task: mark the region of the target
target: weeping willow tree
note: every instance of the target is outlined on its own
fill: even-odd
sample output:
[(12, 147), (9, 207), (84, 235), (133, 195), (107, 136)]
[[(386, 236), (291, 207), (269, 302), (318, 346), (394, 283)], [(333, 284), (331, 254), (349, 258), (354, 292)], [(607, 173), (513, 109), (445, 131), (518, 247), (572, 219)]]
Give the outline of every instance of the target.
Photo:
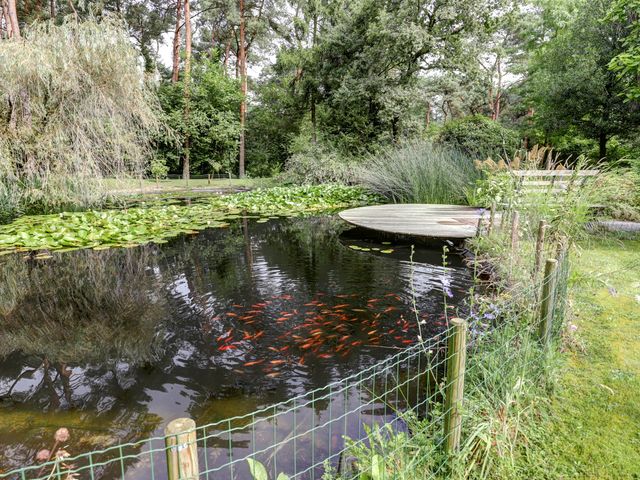
[(153, 92), (147, 88), (138, 56), (122, 24), (115, 19), (107, 18), (100, 21), (68, 22), (58, 26), (47, 23), (34, 25), (25, 31), (21, 39), (0, 41), (0, 213), (16, 209), (49, 211), (77, 206), (84, 207), (98, 204), (105, 199), (106, 192), (104, 179), (140, 176), (146, 167), (151, 151), (151, 141), (161, 126)]

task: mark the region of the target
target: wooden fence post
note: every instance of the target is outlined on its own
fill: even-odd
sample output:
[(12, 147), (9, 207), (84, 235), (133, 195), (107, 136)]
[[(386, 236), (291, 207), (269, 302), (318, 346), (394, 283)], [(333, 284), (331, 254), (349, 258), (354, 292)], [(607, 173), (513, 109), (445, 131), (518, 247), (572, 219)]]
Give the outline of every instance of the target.
[(445, 395), (445, 418), (444, 431), (446, 443), (446, 451), (450, 454), (455, 453), (459, 448), (460, 444), (462, 421), (461, 411), (464, 397), (464, 385), (465, 375), (467, 322), (459, 318), (454, 318), (449, 321), (451, 325), (448, 342), (447, 359), (447, 370), (446, 379), (448, 383)]
[(511, 224), (511, 249), (512, 253), (515, 253), (518, 247), (518, 239), (519, 215), (519, 211), (514, 211), (513, 214)]
[(170, 422), (165, 429), (165, 440), (167, 456), (168, 480), (198, 480), (199, 474), (197, 447), (197, 437), (195, 421), (189, 418), (179, 418)]
[(487, 236), (490, 236), (493, 230), (495, 218), (496, 204), (492, 202), (490, 209), (490, 216), (488, 229), (487, 234)]
[(547, 259), (546, 262), (542, 288), (542, 293), (540, 305), (539, 326), (538, 336), (542, 343), (546, 345), (550, 342), (551, 336), (551, 331), (553, 323), (553, 317), (555, 305), (554, 296), (555, 298), (556, 272), (558, 261), (555, 259)]
[(484, 212), (484, 211), (480, 214), (476, 227), (476, 236), (478, 237), (482, 235), (483, 220)]
[(540, 220), (538, 229), (536, 245), (535, 256), (535, 263), (534, 263), (533, 280), (535, 285), (537, 283), (538, 275), (542, 267), (542, 262), (544, 250), (544, 245), (545, 237), (547, 226), (545, 220)]

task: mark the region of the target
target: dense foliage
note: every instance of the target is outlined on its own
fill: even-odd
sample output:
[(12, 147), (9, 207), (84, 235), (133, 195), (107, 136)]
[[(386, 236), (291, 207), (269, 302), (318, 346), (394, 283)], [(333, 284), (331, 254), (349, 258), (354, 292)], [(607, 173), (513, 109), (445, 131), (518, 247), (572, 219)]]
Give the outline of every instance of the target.
[(443, 126), (437, 138), (438, 144), (458, 150), (471, 157), (484, 159), (489, 158), (510, 158), (520, 147), (520, 138), (517, 132), (483, 116), (476, 115), (448, 122)]
[(190, 159), (193, 170), (205, 173), (215, 173), (234, 171), (238, 149), (238, 138), (240, 127), (237, 112), (239, 108), (240, 98), (237, 82), (226, 75), (220, 64), (206, 58), (194, 65), (191, 75), (191, 82), (189, 104), (190, 114), (185, 116), (184, 82), (164, 83), (160, 86), (158, 93), (165, 120), (175, 133), (173, 137), (159, 137), (158, 142), (158, 156), (172, 171), (179, 171), (185, 139), (189, 138)]
[[(555, 149), (557, 162), (570, 163), (582, 155), (592, 160), (629, 161), (640, 156), (640, 124), (638, 0), (429, 0), (424, 2), (361, 0), (244, 0), (172, 0), (122, 0), (53, 2), (47, 9), (40, 3), (17, 0), (16, 12), (24, 38), (17, 38), (7, 20), (0, 21), (5, 76), (26, 80), (30, 71), (16, 59), (45, 59), (62, 31), (85, 30), (97, 40), (91, 47), (105, 57), (100, 69), (74, 54), (76, 46), (58, 49), (54, 62), (63, 61), (90, 76), (99, 75), (108, 100), (118, 91), (118, 103), (86, 101), (92, 89), (72, 87), (75, 76), (65, 70), (42, 71), (51, 62), (39, 61), (39, 81), (51, 78), (51, 85), (68, 85), (67, 90), (26, 89), (34, 123), (39, 115), (62, 133), (51, 136), (51, 129), (35, 126), (11, 147), (40, 152), (50, 151), (52, 139), (69, 150), (60, 157), (87, 155), (87, 141), (72, 142), (81, 148), (70, 149), (68, 139), (79, 131), (47, 108), (63, 104), (75, 122), (90, 124), (104, 144), (93, 150), (86, 165), (92, 165), (97, 151), (105, 154), (100, 171), (120, 170), (123, 165), (156, 177), (171, 174), (241, 173), (245, 170), (251, 176), (278, 176), (293, 183), (354, 182), (356, 167), (372, 156), (388, 157), (391, 150), (424, 138), (473, 158), (511, 159), (538, 144)], [(62, 208), (64, 204), (92, 205), (93, 196), (84, 191), (61, 200), (54, 194), (68, 189), (68, 175), (58, 175), (47, 194), (39, 184), (27, 195), (33, 207)], [(0, 209), (5, 212), (24, 202), (14, 182), (0, 182)], [(159, 132), (148, 107), (155, 103), (161, 105), (166, 130)], [(140, 87), (146, 79), (155, 82), (156, 98), (147, 98), (143, 109)], [(135, 81), (119, 70), (125, 62), (130, 67), (136, 60), (139, 65)], [(11, 102), (20, 108), (23, 93), (12, 80)], [(115, 135), (112, 143), (103, 140), (114, 125), (129, 133)], [(173, 39), (172, 66), (166, 61), (167, 39)], [(113, 16), (122, 19), (129, 36), (116, 29)], [(115, 39), (106, 54), (99, 43), (108, 36)], [(153, 138), (154, 163), (149, 162), (149, 137)], [(130, 91), (117, 90), (125, 77)], [(56, 101), (38, 105), (45, 97)], [(16, 78), (10, 69), (22, 68)], [(140, 119), (128, 116), (135, 109)]]
[(87, 21), (77, 24), (70, 22), (54, 27), (43, 24), (28, 29), (22, 42), (0, 41), (0, 218), (21, 210), (54, 210), (79, 204), (90, 205), (99, 203), (105, 196), (101, 178), (141, 175), (151, 155), (151, 138), (161, 130), (156, 99), (145, 83), (137, 64), (137, 54), (120, 22), (105, 18), (102, 22)]

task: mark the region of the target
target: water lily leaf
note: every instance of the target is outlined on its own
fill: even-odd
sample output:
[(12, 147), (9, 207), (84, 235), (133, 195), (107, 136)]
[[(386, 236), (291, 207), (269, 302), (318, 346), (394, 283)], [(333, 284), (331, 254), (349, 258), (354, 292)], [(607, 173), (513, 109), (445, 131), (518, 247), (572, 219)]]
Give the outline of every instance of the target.
[(67, 251), (83, 248), (111, 248), (125, 246), (129, 247), (151, 242), (164, 242), (181, 234), (195, 234), (207, 228), (224, 228), (229, 226), (228, 221), (240, 218), (258, 218), (257, 223), (264, 223), (273, 218), (302, 216), (324, 212), (329, 213), (341, 209), (376, 203), (378, 198), (357, 187), (348, 187), (336, 185), (321, 185), (319, 186), (279, 187), (255, 190), (231, 195), (206, 197), (188, 205), (169, 200), (130, 205), (127, 209), (78, 212), (64, 212), (57, 214), (20, 217), (9, 225), (0, 225), (0, 254), (47, 249), (53, 251)]

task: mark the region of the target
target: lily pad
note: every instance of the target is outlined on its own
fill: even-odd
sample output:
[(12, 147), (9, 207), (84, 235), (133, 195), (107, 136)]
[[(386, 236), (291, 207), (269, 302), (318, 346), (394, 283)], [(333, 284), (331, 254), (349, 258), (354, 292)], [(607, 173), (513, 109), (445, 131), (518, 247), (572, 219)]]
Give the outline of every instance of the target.
[(222, 228), (230, 226), (228, 221), (237, 219), (243, 216), (257, 218), (258, 223), (265, 223), (271, 218), (287, 217), (332, 212), (341, 209), (376, 203), (379, 199), (360, 188), (333, 185), (281, 187), (261, 189), (231, 195), (210, 197), (188, 205), (178, 204), (174, 202), (154, 202), (119, 210), (91, 210), (83, 212), (64, 212), (57, 214), (22, 217), (7, 225), (0, 225), (0, 254), (27, 251), (45, 250), (62, 252), (85, 248), (98, 249), (120, 247), (130, 247), (151, 242), (159, 243), (182, 234), (195, 234), (207, 228)]

